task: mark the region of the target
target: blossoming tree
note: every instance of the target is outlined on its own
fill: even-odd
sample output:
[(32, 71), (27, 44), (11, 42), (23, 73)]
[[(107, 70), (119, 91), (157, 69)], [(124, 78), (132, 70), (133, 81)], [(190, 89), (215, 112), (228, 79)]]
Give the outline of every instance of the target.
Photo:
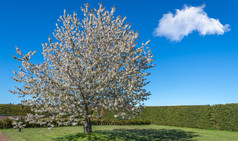
[[(43, 49), (44, 60), (41, 63), (35, 64), (30, 61), (35, 52), (31, 51), (24, 55), (19, 48), (16, 48), (19, 57), (12, 56), (22, 63), (18, 72), (14, 71), (15, 76), (12, 78), (17, 82), (22, 83), (21, 87), (9, 91), (14, 94), (19, 94), (20, 98), (30, 94), (31, 98), (25, 101), (25, 105), (31, 106), (35, 114), (28, 114), (27, 121), (34, 123), (41, 123), (46, 122), (50, 126), (54, 126), (51, 122), (56, 121), (61, 125), (72, 124), (74, 125), (81, 121), (84, 127), (84, 132), (88, 133), (92, 132), (91, 124), (90, 120), (96, 116), (100, 109), (105, 109), (113, 111), (116, 116), (125, 116), (132, 117), (137, 114), (143, 106), (143, 101), (147, 100), (150, 93), (143, 88), (149, 83), (144, 76), (150, 75), (146, 70), (154, 66), (152, 63), (153, 59), (150, 49), (146, 47), (149, 41), (139, 47), (136, 46), (138, 42), (138, 32), (131, 31), (131, 25), (125, 22), (126, 18), (121, 18), (120, 16), (114, 17), (115, 7), (108, 11), (100, 4), (98, 9), (90, 10), (87, 3), (84, 8), (80, 7), (85, 17), (81, 20), (78, 18), (76, 13), (70, 15), (65, 12), (63, 16), (60, 16), (59, 21), (60, 25), (56, 24), (57, 28), (53, 34), (55, 39), (49, 38), (49, 42), (42, 45)], [(48, 113), (46, 118), (43, 113)]]

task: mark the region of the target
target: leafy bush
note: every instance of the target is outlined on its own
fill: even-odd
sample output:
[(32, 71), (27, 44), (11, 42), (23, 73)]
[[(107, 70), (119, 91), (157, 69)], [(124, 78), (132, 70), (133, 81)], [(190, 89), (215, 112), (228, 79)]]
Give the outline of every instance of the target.
[(13, 120), (8, 118), (4, 119), (4, 125), (3, 123), (4, 128), (12, 128), (13, 127), (12, 124)]
[(1, 118), (0, 121), (0, 128), (3, 128), (3, 126), (2, 123), (3, 125)]

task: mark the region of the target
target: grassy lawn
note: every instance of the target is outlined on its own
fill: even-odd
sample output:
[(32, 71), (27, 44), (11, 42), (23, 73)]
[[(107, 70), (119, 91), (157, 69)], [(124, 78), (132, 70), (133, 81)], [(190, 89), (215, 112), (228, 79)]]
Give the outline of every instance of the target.
[(179, 140), (183, 141), (190, 140), (213, 141), (238, 141), (238, 132), (234, 132), (214, 130), (210, 130), (189, 128), (183, 128), (166, 126), (154, 125), (140, 125), (118, 126), (110, 126), (104, 125), (106, 126), (93, 126), (93, 130), (94, 132), (91, 136), (87, 137), (83, 137), (83, 130), (82, 126), (68, 127), (64, 127), (54, 128), (51, 130), (47, 130), (47, 128), (25, 128), (21, 133), (16, 129), (0, 129), (0, 132), (9, 137), (13, 141), (65, 141), (70, 140), (74, 141), (79, 140), (97, 140), (101, 141), (108, 140), (135, 140), (139, 141), (141, 140), (145, 141), (162, 140)]

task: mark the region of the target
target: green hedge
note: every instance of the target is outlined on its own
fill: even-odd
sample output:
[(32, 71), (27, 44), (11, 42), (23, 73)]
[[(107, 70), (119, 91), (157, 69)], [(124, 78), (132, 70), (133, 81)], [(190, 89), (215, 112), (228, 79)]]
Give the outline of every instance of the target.
[[(136, 117), (137, 120), (148, 121), (153, 124), (164, 125), (174, 126), (185, 127), (197, 128), (208, 129), (212, 127), (213, 127), (213, 122), (211, 118), (212, 117), (211, 112), (212, 114), (212, 106), (206, 105), (202, 106), (166, 106), (146, 107), (141, 113), (141, 115)], [(118, 119), (113, 117), (113, 113), (109, 111), (105, 111), (103, 116), (103, 120), (104, 119), (108, 120), (111, 119), (115, 120)]]
[(203, 106), (174, 106), (154, 107), (149, 107), (145, 108), (143, 112), (142, 111), (141, 119), (146, 120), (150, 120), (151, 123), (155, 124), (166, 125), (183, 127), (200, 128), (206, 128), (204, 129), (210, 128), (213, 124), (211, 120), (210, 121), (211, 117), (212, 110), (211, 106), (207, 105)]
[(230, 104), (222, 105), (218, 104), (220, 105), (215, 105), (213, 108), (212, 120), (214, 121), (214, 128), (220, 129), (221, 130), (225, 130), (238, 131), (238, 104)]
[[(135, 118), (139, 120), (146, 121), (147, 120), (153, 124), (164, 125), (195, 128), (208, 129), (218, 129), (223, 130), (238, 131), (238, 104), (228, 104), (224, 105), (218, 104), (220, 105), (207, 105), (185, 106), (157, 106), (153, 107), (149, 106), (144, 109), (141, 113), (141, 114), (142, 115)], [(116, 118), (113, 117), (113, 113), (109, 111), (105, 111), (103, 116), (103, 120), (104, 119), (108, 120), (111, 119), (115, 120)]]
[(196, 128), (207, 129), (216, 129), (225, 130), (238, 131), (238, 104), (224, 104), (226, 105), (218, 104), (220, 105), (215, 105), (209, 106), (211, 105), (185, 106), (172, 106), (150, 107), (146, 107), (141, 114), (140, 118), (144, 120), (148, 120), (152, 123), (154, 124), (165, 125), (173, 126), (186, 127)]
[[(147, 125), (151, 123), (149, 121), (141, 120), (112, 120), (95, 119), (93, 120), (91, 120), (91, 124), (94, 125)], [(6, 118), (3, 123), (0, 119), (0, 128), (10, 128), (14, 127), (12, 125), (13, 120), (11, 119)], [(23, 123), (26, 124), (25, 128), (32, 127), (48, 127), (48, 125), (44, 124), (43, 125), (37, 124), (31, 124), (24, 122), (24, 121), (23, 119)], [(56, 122), (55, 125), (57, 127), (62, 127), (65, 125), (58, 125)], [(82, 125), (80, 122), (77, 125), (77, 126)], [(66, 125), (69, 126), (73, 126), (71, 125)]]
[(150, 124), (150, 121), (146, 120), (134, 120), (136, 119), (128, 120), (105, 120), (101, 119), (103, 120), (93, 120), (91, 121), (92, 125), (146, 125)]
[[(141, 115), (130, 121), (126, 120), (120, 120), (114, 117), (113, 112), (105, 111), (103, 116), (101, 120), (95, 121), (91, 124), (110, 124), (108, 125), (117, 124), (138, 124), (142, 123), (141, 120), (145, 123), (150, 123), (162, 125), (166, 125), (184, 127), (198, 128), (207, 129), (216, 129), (225, 130), (238, 131), (238, 103), (234, 104), (229, 104), (221, 105), (223, 104), (213, 105), (209, 105), (187, 106), (166, 106), (146, 107), (141, 113)], [(0, 114), (9, 114), (13, 116), (19, 116), (21, 109), (20, 105), (16, 105), (2, 104), (0, 107)], [(29, 112), (29, 107), (24, 109), (23, 116), (28, 110)]]

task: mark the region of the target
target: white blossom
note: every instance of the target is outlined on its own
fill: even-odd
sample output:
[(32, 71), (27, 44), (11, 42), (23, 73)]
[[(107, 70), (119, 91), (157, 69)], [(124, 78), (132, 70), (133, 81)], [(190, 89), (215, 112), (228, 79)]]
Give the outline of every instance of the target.
[[(120, 16), (114, 17), (115, 7), (109, 12), (99, 3), (99, 9), (89, 10), (88, 4), (85, 4), (85, 8), (81, 8), (84, 14), (84, 18), (80, 20), (75, 12), (72, 16), (64, 11), (64, 15), (59, 17), (59, 22), (56, 26), (56, 30), (53, 34), (56, 39), (49, 38), (49, 42), (42, 45), (44, 60), (42, 63), (36, 64), (31, 63), (30, 60), (35, 53), (30, 52), (24, 56), (20, 49), (16, 47), (17, 53), (20, 57), (12, 56), (23, 63), (18, 72), (14, 72), (15, 76), (13, 78), (16, 82), (23, 83), (23, 87), (16, 87), (16, 91), (9, 91), (15, 94), (19, 94), (20, 96), (31, 95), (32, 98), (26, 101), (25, 105), (31, 106), (35, 114), (28, 114), (26, 120), (32, 123), (36, 122), (40, 124), (48, 124), (50, 129), (53, 127), (51, 123), (56, 120), (59, 124), (66, 125), (71, 124), (76, 125), (75, 120), (80, 118), (85, 128), (89, 126), (90, 119), (95, 118), (93, 112), (99, 112), (99, 109), (106, 109), (114, 111), (117, 115), (124, 116), (132, 116), (138, 113), (143, 106), (143, 101), (148, 99), (149, 93), (144, 88), (148, 83), (144, 77), (151, 74), (145, 71), (154, 66), (152, 63), (153, 57), (147, 45), (149, 41), (139, 47), (137, 46), (138, 36), (138, 32), (134, 32), (129, 24), (125, 24), (125, 18), (121, 18)], [(68, 118), (68, 120), (63, 119)]]

